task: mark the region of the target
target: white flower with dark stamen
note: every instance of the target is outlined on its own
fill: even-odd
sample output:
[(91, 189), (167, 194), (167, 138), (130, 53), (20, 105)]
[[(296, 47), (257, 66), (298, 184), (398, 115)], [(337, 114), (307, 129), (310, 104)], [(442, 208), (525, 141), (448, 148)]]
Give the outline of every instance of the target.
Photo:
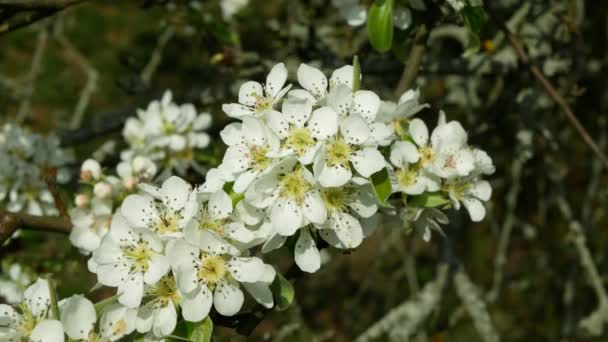
[(253, 206), (260, 208), (265, 208), (277, 234), (285, 236), (291, 236), (300, 228), (311, 222), (319, 224), (324, 223), (327, 217), (327, 212), (313, 176), (308, 170), (299, 163), (295, 157), (290, 157), (282, 161), (274, 167), (272, 171), (257, 180), (245, 193), (245, 199)]
[(132, 308), (138, 307), (143, 296), (144, 284), (155, 284), (169, 271), (169, 262), (163, 253), (164, 249), (161, 239), (154, 233), (146, 229), (136, 230), (130, 227), (127, 221), (121, 214), (117, 213), (113, 217), (110, 231), (104, 238), (99, 248), (93, 252), (93, 259), (96, 264), (96, 271), (99, 282), (104, 285), (117, 288), (118, 301), (125, 306)]
[(422, 167), (442, 178), (447, 178), (467, 176), (474, 168), (474, 157), (467, 145), (467, 135), (460, 123), (453, 121), (438, 125), (434, 130), (429, 140), (428, 126), (421, 120), (416, 118), (411, 121), (409, 129), (409, 134), (416, 144), (420, 155), (420, 163)]
[(224, 156), (222, 164), (217, 168), (224, 179), (234, 180), (233, 190), (238, 193), (244, 192), (252, 181), (258, 176), (263, 174), (268, 170), (277, 162), (276, 158), (279, 154), (280, 144), (279, 138), (258, 118), (248, 117), (244, 117), (242, 123), (234, 123), (228, 126), (222, 131), (221, 136), (224, 142), (229, 146)]
[(334, 135), (338, 132), (338, 124), (339, 120), (338, 115), (335, 111), (328, 107), (322, 107), (312, 111), (312, 104), (307, 100), (289, 99), (283, 102), (282, 112), (272, 111), (267, 116), (267, 122), (269, 126), (273, 131), (282, 141), (282, 155), (289, 155), (294, 154), (298, 156), (299, 161), (305, 165), (312, 163), (314, 156), (322, 141)]
[[(234, 215), (232, 215), (233, 209), (232, 200), (228, 194), (222, 190), (218, 190), (210, 196), (208, 200), (200, 205), (199, 209), (194, 219), (185, 227), (185, 239), (191, 243), (197, 245), (202, 248), (208, 243), (210, 238), (214, 240), (218, 239), (233, 245), (244, 244), (251, 242), (254, 238), (253, 232), (246, 228), (244, 224), (236, 220)], [(212, 238), (207, 235), (213, 235)]]
[(380, 146), (387, 146), (394, 140), (395, 136), (403, 134), (404, 127), (415, 114), (426, 108), (430, 107), (427, 103), (420, 104), (419, 101), (420, 92), (417, 90), (409, 90), (402, 94), (397, 103), (389, 101), (382, 101), (376, 117), (376, 121), (370, 124), (371, 135), (370, 139)]
[(25, 290), (23, 302), (14, 308), (5, 304), (0, 304), (0, 340), (10, 342), (20, 342), (25, 340), (35, 342), (64, 342), (64, 332), (61, 323), (57, 320), (51, 318), (51, 298), (49, 285), (47, 280), (39, 278), (36, 282)]
[[(160, 189), (149, 186), (142, 187), (149, 194), (139, 194), (129, 195), (124, 201), (121, 207), (121, 213), (133, 228), (146, 228), (153, 232), (162, 238), (173, 238), (182, 236), (184, 228), (193, 217), (198, 207), (196, 196), (190, 185), (179, 177), (173, 176), (164, 181)], [(147, 195), (152, 194), (154, 197)]]
[(244, 302), (244, 295), (239, 285), (240, 283), (255, 284), (246, 287), (247, 291), (252, 291), (253, 297), (263, 305), (272, 306), (267, 297), (269, 293), (268, 285), (274, 280), (274, 270), (270, 271), (272, 267), (263, 263), (261, 259), (254, 257), (237, 257), (223, 253), (215, 247), (201, 249), (182, 240), (178, 240), (170, 247), (169, 252), (178, 286), (182, 294), (182, 315), (186, 321), (199, 321), (205, 318), (213, 305), (218, 313), (224, 316), (232, 316), (239, 312)]
[(396, 190), (411, 195), (419, 195), (426, 191), (438, 191), (440, 187), (440, 179), (426, 171), (416, 164), (421, 159), (421, 155), (415, 145), (408, 141), (396, 141), (391, 148), (390, 161), (395, 168), (394, 173), (394, 182), (396, 185)]
[(239, 90), (239, 103), (225, 104), (221, 107), (228, 116), (239, 118), (246, 116), (260, 116), (274, 109), (274, 106), (278, 103), (291, 87), (291, 85), (284, 87), (287, 77), (287, 70), (282, 62), (273, 67), (267, 77), (264, 85), (254, 81), (249, 81), (242, 84)]
[(308, 101), (314, 105), (327, 105), (331, 107), (338, 113), (344, 115), (348, 109), (352, 100), (353, 67), (349, 65), (344, 66), (335, 70), (330, 77), (329, 82), (323, 72), (318, 69), (305, 64), (300, 64), (297, 73), (298, 82), (305, 89), (296, 89), (289, 92), (289, 98), (294, 98)]
[(327, 139), (316, 155), (313, 167), (315, 177), (323, 187), (334, 187), (341, 186), (347, 183), (353, 176), (353, 168), (362, 177), (367, 178), (385, 167), (386, 162), (376, 147), (371, 147), (365, 145), (369, 138), (370, 132), (367, 122), (360, 116), (356, 114), (352, 114), (341, 121), (340, 126), (340, 132), (334, 137)]
[(171, 334), (175, 329), (177, 322), (177, 309), (181, 301), (182, 296), (176, 284), (175, 279), (172, 275), (167, 275), (153, 285), (146, 285), (144, 297), (142, 305), (138, 311), (136, 323), (137, 331), (141, 333), (151, 332), (156, 337), (161, 338)]
[(460, 204), (462, 203), (470, 215), (472, 221), (477, 222), (481, 221), (485, 217), (486, 211), (482, 202), (488, 201), (490, 199), (492, 190), (488, 181), (482, 180), (472, 180), (464, 178), (466, 179), (452, 179), (447, 181), (442, 190), (448, 193), (450, 199), (453, 206), (456, 210), (460, 210)]

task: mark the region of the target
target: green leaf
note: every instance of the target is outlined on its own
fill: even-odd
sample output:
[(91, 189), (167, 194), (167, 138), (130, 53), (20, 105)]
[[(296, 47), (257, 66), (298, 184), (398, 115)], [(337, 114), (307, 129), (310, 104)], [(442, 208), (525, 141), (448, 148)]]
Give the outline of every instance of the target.
[(352, 80), (353, 92), (357, 92), (360, 88), (361, 78), (361, 70), (358, 57), (356, 54), (353, 59), (353, 82)]
[(420, 195), (410, 197), (409, 203), (419, 207), (428, 207), (426, 208), (442, 206), (450, 203), (450, 201), (446, 194), (441, 192), (433, 192), (429, 193), (425, 193)]
[(192, 331), (189, 336), (189, 340), (193, 342), (210, 342), (211, 340), (213, 329), (213, 321), (208, 317), (200, 323), (196, 323), (197, 325)]
[(374, 194), (377, 200), (381, 206), (386, 207), (392, 207), (387, 201), (392, 192), (392, 188), (388, 171), (385, 167), (382, 170), (375, 173), (370, 177), (370, 181), (373, 186)]
[(286, 309), (290, 306), (293, 301), (295, 292), (293, 287), (291, 283), (281, 275), (278, 272), (273, 282), (270, 287), (275, 301), (275, 306), (277, 310), (282, 311)]
[(370, 43), (376, 50), (382, 53), (389, 51), (391, 49), (393, 38), (393, 0), (376, 0), (372, 5), (368, 13), (368, 21), (367, 26)]
[(482, 27), (486, 21), (486, 17), (482, 6), (473, 6), (467, 5), (462, 9), (461, 14), (463, 18), (465, 25), (468, 30), (468, 45), (465, 51), (464, 56), (469, 56), (479, 51), (481, 44), (480, 40)]

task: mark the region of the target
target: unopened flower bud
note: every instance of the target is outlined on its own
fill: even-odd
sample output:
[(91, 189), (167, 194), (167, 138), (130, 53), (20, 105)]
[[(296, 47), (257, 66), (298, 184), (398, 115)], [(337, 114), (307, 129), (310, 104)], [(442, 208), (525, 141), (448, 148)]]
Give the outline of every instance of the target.
[(81, 180), (87, 182), (93, 180), (99, 179), (101, 175), (101, 167), (99, 163), (95, 160), (91, 159), (87, 159), (82, 165), (80, 175)]
[(80, 208), (86, 207), (89, 203), (90, 202), (90, 198), (89, 195), (85, 194), (78, 194), (75, 198), (75, 205)]
[(106, 198), (110, 196), (112, 192), (112, 188), (109, 184), (104, 182), (101, 182), (94, 185), (94, 192), (95, 196), (101, 199), (102, 199)]
[(129, 190), (133, 189), (137, 182), (135, 178), (131, 176), (128, 176), (122, 180), (122, 183), (125, 188)]

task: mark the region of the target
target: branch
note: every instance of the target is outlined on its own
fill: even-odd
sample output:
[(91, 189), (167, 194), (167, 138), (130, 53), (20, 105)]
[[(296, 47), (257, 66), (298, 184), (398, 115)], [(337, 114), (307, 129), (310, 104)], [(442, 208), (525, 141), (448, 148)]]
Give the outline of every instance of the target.
[(67, 234), (71, 231), (72, 225), (70, 219), (66, 217), (38, 216), (21, 213), (13, 213), (2, 211), (0, 211), (0, 246), (3, 246), (4, 244), (13, 234), (18, 228), (29, 230), (47, 232), (63, 233)]
[(495, 14), (489, 4), (489, 1), (484, 1), (484, 7), (490, 18), (499, 29), (503, 31), (509, 42), (515, 51), (520, 61), (528, 67), (529, 71), (537, 82), (541, 85), (546, 94), (556, 103), (571, 124), (583, 140), (602, 161), (608, 167), (608, 159), (601, 150), (577, 118), (568, 104), (564, 97), (560, 95), (556, 89), (545, 77), (539, 68), (532, 63), (524, 48), (523, 44), (516, 35), (512, 32), (507, 27)]
[(421, 26), (418, 30), (414, 41), (414, 45), (411, 50), (407, 60), (405, 63), (404, 69), (395, 92), (395, 96), (398, 97), (402, 94), (409, 88), (410, 88), (418, 73), (421, 61), (426, 50), (426, 45), (428, 37), (428, 30), (425, 26)]

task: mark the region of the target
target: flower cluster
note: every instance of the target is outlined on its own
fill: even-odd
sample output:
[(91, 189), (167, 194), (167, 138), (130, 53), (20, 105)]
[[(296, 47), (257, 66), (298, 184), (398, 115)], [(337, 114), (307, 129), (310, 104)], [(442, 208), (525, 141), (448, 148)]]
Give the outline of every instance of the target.
[(181, 175), (185, 174), (188, 168), (193, 167), (201, 171), (201, 167), (195, 162), (195, 152), (208, 146), (210, 142), (209, 135), (203, 131), (211, 125), (211, 115), (207, 113), (197, 113), (196, 108), (191, 104), (176, 105), (172, 100), (172, 95), (170, 91), (166, 91), (160, 101), (156, 100), (151, 102), (146, 109), (137, 111), (137, 117), (128, 118), (123, 130), (123, 135), (130, 147), (120, 154), (126, 169), (136, 163), (136, 157), (142, 157), (151, 160), (158, 165), (163, 179), (168, 177), (174, 170)]
[(64, 182), (68, 180), (68, 174), (62, 168), (70, 159), (67, 153), (59, 147), (59, 139), (52, 135), (45, 136), (28, 132), (13, 124), (5, 124), (0, 131), (0, 207), (12, 212), (24, 212), (35, 215), (53, 215), (57, 214), (52, 195), (49, 190), (45, 179), (57, 176), (57, 181)]
[(121, 161), (116, 168), (116, 176), (104, 173), (100, 164), (96, 160), (88, 159), (82, 165), (80, 171), (80, 181), (83, 185), (81, 191), (75, 195), (75, 207), (70, 210), (69, 214), (73, 226), (70, 236), (70, 240), (75, 247), (79, 248), (82, 253), (87, 254), (98, 248), (102, 238), (109, 230), (113, 213), (126, 196), (136, 191), (139, 183), (151, 181), (157, 171), (156, 164), (145, 157), (137, 156), (131, 161)]

